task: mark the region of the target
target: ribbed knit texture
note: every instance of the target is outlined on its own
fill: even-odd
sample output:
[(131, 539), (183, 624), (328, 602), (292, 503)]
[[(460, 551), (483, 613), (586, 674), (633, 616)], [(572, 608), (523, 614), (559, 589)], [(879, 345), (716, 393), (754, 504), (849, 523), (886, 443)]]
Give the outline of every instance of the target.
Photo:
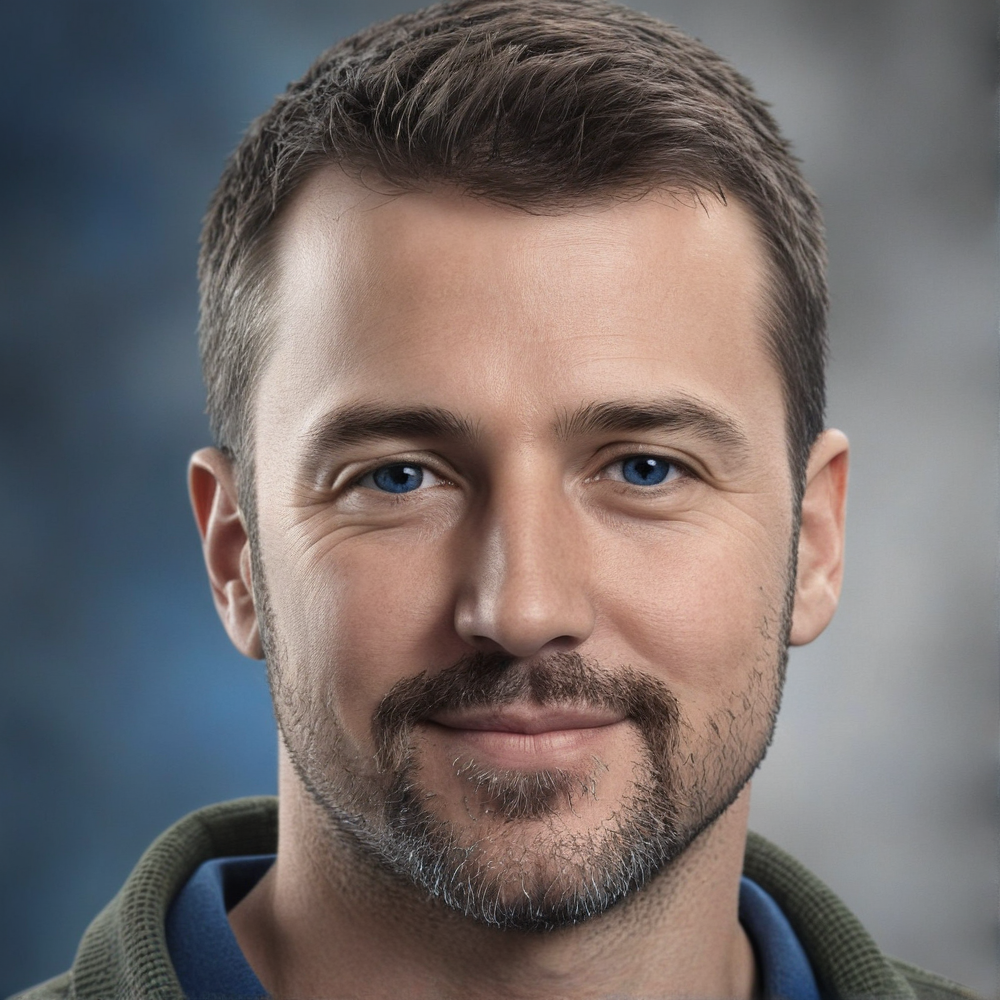
[(262, 796), (219, 804), (194, 812), (166, 831), (148, 848), (118, 894), (94, 920), (83, 936), (70, 973), (18, 995), (18, 1000), (56, 1000), (185, 1000), (169, 958), (165, 936), (165, 918), (170, 902), (202, 862), (215, 857), (275, 852), (277, 841), (277, 799)]
[(845, 1000), (911, 1000), (915, 995), (908, 982), (883, 955), (857, 919), (827, 887), (801, 864), (759, 835), (749, 832), (744, 865), (744, 874), (765, 888), (786, 915), (809, 957), (823, 996)]
[[(262, 796), (218, 804), (190, 814), (161, 835), (146, 851), (116, 897), (93, 921), (82, 939), (71, 971), (16, 995), (10, 1000), (185, 1000), (169, 959), (164, 930), (166, 912), (171, 901), (201, 863), (216, 857), (271, 853), (277, 850), (277, 799)], [(974, 995), (948, 981), (882, 955), (870, 936), (840, 900), (802, 865), (763, 838), (753, 833), (748, 836), (744, 873), (769, 893), (783, 910), (809, 956), (825, 1000), (975, 1000)]]

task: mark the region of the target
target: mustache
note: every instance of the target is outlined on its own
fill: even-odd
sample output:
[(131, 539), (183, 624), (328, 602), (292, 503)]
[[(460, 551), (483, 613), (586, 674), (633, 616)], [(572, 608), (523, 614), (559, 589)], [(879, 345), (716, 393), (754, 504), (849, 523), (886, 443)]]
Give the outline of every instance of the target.
[(373, 717), (372, 729), (376, 748), (376, 763), (381, 771), (398, 771), (406, 765), (411, 728), (437, 712), (475, 708), (497, 708), (525, 700), (541, 706), (573, 704), (610, 710), (636, 725), (644, 738), (653, 766), (668, 759), (678, 737), (680, 714), (676, 698), (662, 681), (623, 665), (611, 670), (575, 651), (553, 653), (527, 661), (500, 652), (473, 652), (435, 674), (423, 672), (397, 682), (383, 697)]

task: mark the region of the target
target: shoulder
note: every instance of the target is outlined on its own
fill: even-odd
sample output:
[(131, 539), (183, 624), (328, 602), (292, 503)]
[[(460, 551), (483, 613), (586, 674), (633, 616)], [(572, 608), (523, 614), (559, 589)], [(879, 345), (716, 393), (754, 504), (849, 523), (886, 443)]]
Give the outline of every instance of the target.
[(275, 852), (277, 835), (277, 806), (274, 797), (258, 797), (213, 805), (188, 815), (162, 834), (145, 852), (119, 892), (86, 930), (70, 971), (17, 994), (8, 1000), (109, 1000), (113, 997), (138, 997), (155, 996), (163, 1000), (184, 1000), (167, 948), (164, 926), (167, 910), (179, 890), (201, 863), (215, 857)]
[(71, 973), (67, 972), (58, 976), (11, 996), (8, 1000), (63, 1000), (72, 997)]
[(826, 885), (799, 862), (759, 835), (749, 833), (743, 872), (772, 896), (792, 926), (808, 956), (824, 997), (839, 998), (877, 998), (883, 1000), (977, 1000), (973, 993), (943, 978), (883, 954), (859, 920)]
[(909, 984), (918, 1000), (978, 1000), (975, 994), (964, 987), (944, 978), (898, 959), (889, 959), (891, 963)]

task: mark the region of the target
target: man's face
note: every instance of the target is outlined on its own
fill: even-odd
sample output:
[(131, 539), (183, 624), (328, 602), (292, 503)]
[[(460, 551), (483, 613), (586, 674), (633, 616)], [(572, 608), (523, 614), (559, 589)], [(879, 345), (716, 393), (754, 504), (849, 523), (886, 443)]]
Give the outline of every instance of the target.
[(773, 726), (785, 650), (793, 510), (780, 378), (764, 346), (765, 276), (753, 222), (740, 203), (660, 194), (538, 216), (445, 192), (387, 197), (364, 192), (331, 169), (311, 177), (283, 217), (277, 253), (276, 338), (254, 402), (257, 517), (255, 588), (285, 747), (301, 783), (330, 823), (352, 832), (360, 851), (482, 921), (539, 928), (600, 912), (652, 876), (734, 800), (764, 753)]

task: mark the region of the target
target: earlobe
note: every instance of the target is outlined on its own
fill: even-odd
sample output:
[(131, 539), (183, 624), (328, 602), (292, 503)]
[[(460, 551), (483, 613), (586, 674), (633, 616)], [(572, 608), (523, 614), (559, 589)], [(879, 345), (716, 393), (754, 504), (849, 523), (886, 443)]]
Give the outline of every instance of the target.
[(848, 440), (841, 431), (827, 429), (817, 439), (812, 448), (806, 474), (806, 484), (803, 498), (794, 608), (790, 638), (791, 645), (801, 645), (812, 641), (829, 625), (838, 604), (842, 580), (848, 460)]
[(239, 506), (234, 470), (231, 462), (219, 449), (207, 448), (194, 453), (189, 464), (189, 491), (196, 523), (202, 540), (203, 553), (215, 606), (230, 639), (241, 653), (256, 660), (263, 658), (253, 597), (249, 540)]

